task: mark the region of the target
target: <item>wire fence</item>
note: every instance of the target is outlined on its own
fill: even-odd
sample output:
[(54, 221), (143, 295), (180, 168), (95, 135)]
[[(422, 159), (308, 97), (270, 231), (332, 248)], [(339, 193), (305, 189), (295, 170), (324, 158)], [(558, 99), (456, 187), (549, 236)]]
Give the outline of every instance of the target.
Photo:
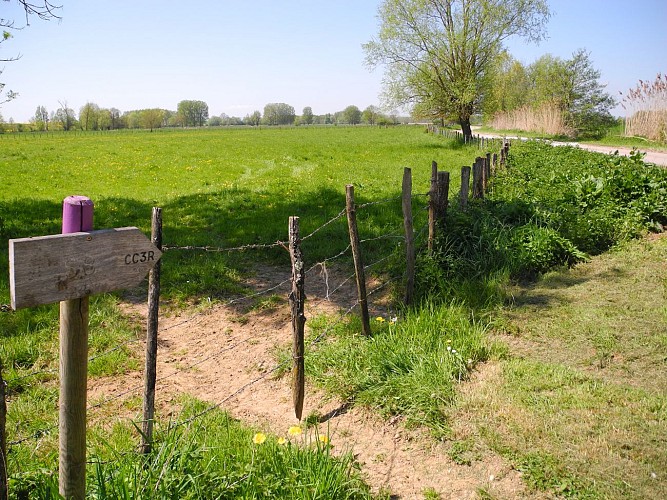
[[(352, 248), (349, 243), (345, 248), (310, 265), (305, 274), (312, 277), (319, 268), (319, 279), (325, 291), (322, 295), (309, 302), (309, 307), (315, 307), (324, 302), (329, 301), (356, 277), (354, 273), (343, 276), (336, 284), (330, 274), (328, 266), (349, 254)], [(223, 405), (252, 386), (286, 368), (292, 362), (291, 358), (277, 363), (271, 369), (267, 370), (236, 388), (227, 395), (198, 413), (182, 421), (172, 423), (170, 427), (183, 426)], [(157, 377), (155, 382), (162, 382), (189, 371), (205, 363), (219, 359), (222, 355), (254, 341), (258, 338), (250, 336), (215, 350), (204, 356), (174, 368), (168, 373)], [(252, 244), (231, 247), (162, 245), (163, 252), (179, 251), (228, 252), (242, 252), (250, 250), (268, 250), (278, 248), (288, 248), (284, 242), (277, 241), (272, 243)], [(287, 271), (285, 279), (216, 304), (215, 308), (224, 308), (276, 292), (291, 283), (291, 275)], [(310, 349), (329, 336), (334, 329), (344, 322), (361, 303), (358, 298), (342, 309), (308, 345)], [(122, 390), (88, 406), (87, 410), (92, 411), (103, 407), (113, 402), (140, 392), (145, 387), (143, 382)], [(32, 440), (39, 440), (48, 436), (59, 426), (55, 423), (40, 428), (7, 443), (10, 447), (19, 445)], [(159, 329), (158, 333), (164, 333), (177, 328), (192, 326), (211, 313), (211, 309), (205, 309), (179, 321)], [(137, 344), (145, 344), (145, 339), (137, 337), (129, 339), (88, 358), (89, 363), (103, 358), (121, 350)], [(14, 386), (29, 379), (47, 375), (51, 376), (59, 374), (57, 368), (39, 369), (8, 380), (9, 386)], [(323, 235), (328, 227), (347, 216), (345, 208), (336, 215), (313, 230), (300, 240), (305, 241), (319, 235)], [(360, 239), (358, 243), (362, 245), (384, 240), (405, 241), (405, 235), (398, 229), (381, 235)], [(385, 288), (402, 280), (404, 276), (395, 276), (385, 280), (368, 293), (369, 297), (375, 295)], [(396, 256), (393, 247), (386, 255), (364, 266), (365, 270), (375, 269)], [(400, 201), (402, 197), (394, 197), (356, 205), (356, 210), (362, 210), (374, 206)], [(423, 236), (427, 225), (417, 232), (417, 240)], [(412, 195), (412, 200), (420, 199), (430, 193)]]

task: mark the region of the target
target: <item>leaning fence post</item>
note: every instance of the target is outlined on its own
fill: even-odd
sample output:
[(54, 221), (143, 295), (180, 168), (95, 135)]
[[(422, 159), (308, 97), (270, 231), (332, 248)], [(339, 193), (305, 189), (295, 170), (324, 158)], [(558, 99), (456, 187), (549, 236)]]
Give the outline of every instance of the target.
[[(60, 390), (59, 413), (59, 494), (68, 499), (81, 500), (85, 499), (86, 445), (86, 417), (89, 315), (89, 297), (84, 297), (60, 302)], [(63, 203), (62, 234), (84, 231), (91, 231), (93, 227), (93, 203), (89, 198), (82, 196), (68, 196)]]
[(304, 312), (305, 295), (304, 288), (305, 272), (299, 232), (299, 217), (291, 216), (289, 220), (289, 249), (292, 267), (291, 275), (292, 287), (289, 296), (291, 311), (293, 338), (293, 344), (292, 355), (293, 359), (292, 376), (292, 386), (293, 402), (296, 418), (301, 421), (305, 393), (304, 354), (305, 349), (304, 340), (304, 328), (306, 320)]
[(365, 274), (361, 255), (358, 231), (356, 220), (356, 209), (354, 199), (354, 189), (353, 185), (346, 185), (346, 209), (351, 247), (354, 263), (358, 294), (358, 299), (361, 310), (362, 330), (363, 334), (367, 336), (371, 335), (370, 321), (368, 309), (366, 288), (365, 281)]
[[(147, 331), (146, 336), (146, 352), (144, 382), (143, 416), (141, 450), (144, 455), (150, 453), (152, 448), (155, 404), (156, 372), (156, 367), (158, 344), (158, 327), (161, 267), (160, 259), (151, 270), (149, 276), (148, 303)], [(158, 249), (162, 251), (162, 210), (158, 207), (152, 207), (151, 241)]]
[(406, 167), (404, 171), (402, 186), (402, 203), (404, 219), (406, 250), (406, 279), (405, 304), (409, 305), (413, 302), (414, 296), (415, 270), (415, 257), (414, 236), (412, 212), (412, 180), (411, 169)]
[(6, 441), (6, 404), (5, 383), (2, 374), (2, 361), (0, 358), (0, 500), (8, 500), (8, 489)]
[(428, 217), (428, 225), (429, 229), (428, 240), (428, 251), (432, 253), (435, 238), (436, 236), (436, 216), (438, 201), (438, 187), (437, 189), (438, 175), (437, 162), (432, 161), (431, 181), (429, 194)]
[(470, 188), (470, 183), (471, 167), (467, 166), (463, 166), (461, 170), (461, 176), (460, 199), (460, 207), (464, 212), (467, 208)]

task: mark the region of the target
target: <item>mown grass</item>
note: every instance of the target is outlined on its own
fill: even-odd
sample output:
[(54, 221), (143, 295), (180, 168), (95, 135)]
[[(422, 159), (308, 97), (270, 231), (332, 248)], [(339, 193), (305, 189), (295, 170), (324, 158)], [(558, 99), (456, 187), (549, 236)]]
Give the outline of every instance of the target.
[(663, 498), (667, 493), (665, 442), (667, 434), (667, 378), (664, 373), (667, 360), (664, 260), (667, 256), (667, 239), (659, 238), (628, 243), (575, 269), (547, 274), (534, 285), (513, 289), (517, 302), (496, 321), (495, 336), (508, 345), (510, 355), (496, 359), (482, 369), (473, 386), (465, 390), (450, 414), (454, 427), (454, 436), (464, 442), (473, 442), (477, 451), (490, 448), (513, 461), (533, 488), (576, 498)]

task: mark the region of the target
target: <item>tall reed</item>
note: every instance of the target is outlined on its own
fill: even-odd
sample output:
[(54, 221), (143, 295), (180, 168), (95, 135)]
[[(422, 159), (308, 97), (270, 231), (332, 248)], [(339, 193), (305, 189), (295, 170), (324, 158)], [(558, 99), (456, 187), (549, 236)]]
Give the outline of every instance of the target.
[(621, 105), (627, 112), (625, 123), (625, 136), (640, 136), (655, 141), (667, 143), (667, 74), (663, 75), (658, 73), (655, 80), (651, 82), (640, 80), (636, 87), (630, 90), (624, 95)]
[(497, 129), (510, 130), (519, 130), (529, 132), (535, 132), (550, 135), (564, 135), (568, 136), (573, 135), (573, 130), (566, 125), (564, 115), (557, 103), (549, 102), (535, 108), (531, 106), (525, 106), (509, 111), (497, 113), (494, 117), (491, 126)]

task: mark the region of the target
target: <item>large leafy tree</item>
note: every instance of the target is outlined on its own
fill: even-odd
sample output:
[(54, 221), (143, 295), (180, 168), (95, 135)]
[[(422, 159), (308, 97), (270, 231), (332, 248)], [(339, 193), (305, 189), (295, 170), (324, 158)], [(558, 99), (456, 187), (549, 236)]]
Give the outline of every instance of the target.
[(200, 100), (183, 100), (178, 103), (177, 108), (177, 112), (180, 121), (183, 126), (187, 126), (200, 127), (205, 125), (209, 117), (208, 104)]
[(546, 0), (384, 0), (379, 9), (380, 28), (377, 37), (364, 45), (368, 64), (372, 67), (382, 64), (386, 65), (385, 98), (391, 107), (412, 105), (414, 114), (435, 119), (455, 119), (460, 123), (464, 135), (471, 136), (470, 117), (481, 109), (483, 99), (489, 89), (494, 58), (500, 54), (505, 40), (515, 35), (531, 41), (538, 41), (544, 36), (545, 26), (550, 14)]
[(293, 124), (296, 116), (294, 107), (285, 103), (269, 103), (264, 106), (263, 120), (268, 125), (289, 125)]
[(354, 125), (361, 123), (361, 119), (362, 113), (358, 107), (354, 105), (350, 105), (345, 108), (342, 112), (342, 119), (345, 123), (349, 124)]

